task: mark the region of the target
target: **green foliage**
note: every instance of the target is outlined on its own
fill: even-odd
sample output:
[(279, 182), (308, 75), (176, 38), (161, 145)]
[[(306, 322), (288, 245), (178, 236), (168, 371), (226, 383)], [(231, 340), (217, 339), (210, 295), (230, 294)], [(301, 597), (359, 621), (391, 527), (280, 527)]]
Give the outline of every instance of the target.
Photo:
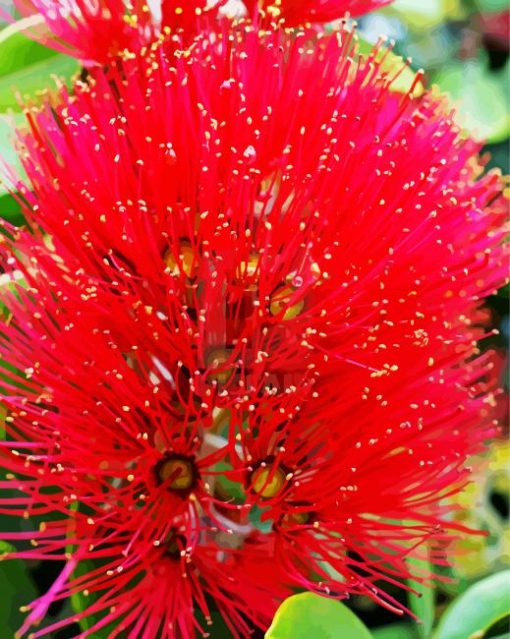
[(456, 600), (452, 603), (443, 616), (433, 639), (467, 639), (479, 632), (480, 639), (485, 639), (487, 632), (497, 631), (498, 625), (502, 619), (510, 615), (510, 569), (495, 574), (473, 585)]
[[(2, 164), (7, 164), (14, 169), (19, 171), (21, 166), (14, 146), (15, 128), (21, 127), (25, 123), (25, 119), (24, 115), (20, 113), (14, 114), (10, 114), (0, 113), (0, 156)], [(5, 187), (0, 182), (0, 196), (6, 193)]]
[(463, 10), (461, 0), (395, 0), (383, 10), (389, 15), (399, 17), (412, 29), (418, 31), (426, 29), (430, 29), (449, 19), (463, 17)]
[(2, 55), (0, 58), (0, 78), (57, 55), (55, 51), (36, 42), (26, 37), (23, 32), (27, 24), (26, 19), (5, 27), (0, 33), (0, 44)]
[[(14, 147), (14, 130), (26, 124), (25, 118), (21, 111), (20, 101), (36, 99), (51, 86), (56, 86), (57, 79), (67, 83), (79, 69), (78, 62), (73, 58), (58, 53), (33, 41), (25, 35), (25, 30), (35, 22), (32, 16), (13, 24), (0, 31), (0, 158), (2, 163), (8, 165), (22, 176), (21, 166)], [(1, 178), (3, 171), (0, 164), (0, 216), (16, 225), (21, 225), (24, 221), (19, 205), (9, 193)]]
[(370, 632), (354, 613), (341, 602), (311, 593), (302, 593), (291, 597), (285, 600), (276, 612), (272, 625), (265, 635), (266, 639), (309, 639), (313, 637), (323, 639), (338, 639), (342, 637), (350, 639), (372, 639)]
[(504, 639), (505, 637), (508, 639), (510, 628), (510, 614), (507, 614), (493, 624), (485, 633), (483, 639)]
[(25, 220), (21, 211), (21, 207), (18, 201), (11, 195), (7, 193), (2, 194), (2, 186), (0, 183), (0, 217), (8, 221), (16, 226), (21, 226)]
[(474, 0), (474, 2), (479, 11), (484, 12), (499, 12), (504, 11), (510, 7), (510, 0)]
[[(412, 611), (420, 621), (416, 628), (416, 633), (419, 639), (428, 639), (432, 630), (435, 616), (435, 591), (433, 587), (427, 586), (410, 579), (408, 585), (419, 594), (409, 593), (409, 605)], [(413, 564), (421, 575), (428, 576), (432, 571), (430, 561), (413, 559), (409, 562)]]
[(52, 85), (52, 78), (58, 77), (68, 81), (78, 70), (79, 66), (76, 60), (35, 43), (24, 34), (29, 18), (18, 22), (6, 28), (0, 32), (0, 111), (5, 111), (9, 108), (20, 111), (18, 95), (24, 98), (28, 97), (33, 98)]
[(402, 624), (391, 624), (377, 629), (373, 631), (373, 639), (416, 639), (417, 635), (414, 630), (414, 626), (409, 623)]
[(508, 88), (508, 64), (502, 71), (489, 73), (487, 67), (487, 61), (484, 55), (480, 54), (478, 58), (463, 62), (454, 61), (444, 67), (434, 75), (433, 80), (443, 92), (448, 93), (453, 101), (457, 104), (457, 121), (473, 136), (491, 143), (495, 143), (506, 139), (510, 133), (510, 122)]
[[(2, 630), (2, 639), (13, 639), (15, 630), (21, 626), (25, 614), (20, 611), (20, 606), (25, 605), (37, 597), (37, 592), (31, 579), (25, 562), (18, 559), (5, 559), (0, 561), (0, 582), (1, 586), (0, 609), (0, 626)], [(13, 547), (0, 540), (0, 558), (5, 553), (12, 551)]]

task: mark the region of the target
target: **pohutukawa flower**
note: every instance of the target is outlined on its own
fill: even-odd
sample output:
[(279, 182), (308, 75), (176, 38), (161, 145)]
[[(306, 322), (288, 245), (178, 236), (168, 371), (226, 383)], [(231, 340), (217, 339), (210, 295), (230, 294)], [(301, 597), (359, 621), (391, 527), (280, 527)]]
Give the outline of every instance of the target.
[[(160, 42), (143, 54), (92, 70), (86, 83), (77, 82), (72, 96), (61, 90), (62, 105), (27, 110), (30, 130), (19, 135), (28, 184), (16, 183), (26, 201), (27, 230), (4, 225), (3, 264), (24, 280), (4, 300), (10, 311), (0, 333), (0, 354), (14, 369), (4, 383), (8, 440), (1, 442), (0, 465), (7, 469), (0, 512), (29, 519), (35, 530), (2, 536), (21, 544), (11, 557), (63, 560), (66, 566), (47, 594), (31, 605), (22, 633), (43, 619), (50, 602), (83, 592), (91, 604), (72, 619), (90, 618), (84, 637), (113, 622), (111, 636), (192, 638), (205, 627), (195, 613), (208, 617), (211, 596), (236, 637), (247, 637), (251, 625), (265, 626), (279, 601), (296, 585), (340, 598), (363, 593), (396, 610), (400, 606), (385, 591), (385, 582), (398, 583), (411, 572), (408, 560), (424, 542), (442, 541), (460, 526), (451, 522), (441, 502), (467, 482), (466, 460), (490, 433), (493, 390), (475, 388), (487, 368), (473, 341), (482, 334), (468, 320), (478, 303), (504, 279), (502, 180), (496, 171), (482, 175), (476, 145), (462, 137), (440, 97), (395, 94), (375, 55), (357, 60), (347, 28), (325, 38), (314, 31), (263, 30), (247, 25), (198, 35), (192, 46), (176, 52), (175, 43)], [(55, 631), (63, 622), (33, 630), (34, 639)]]
[(164, 0), (151, 4), (152, 8), (143, 0), (71, 0), (14, 0), (15, 6), (22, 15), (33, 17), (27, 30), (32, 37), (62, 52), (80, 58), (86, 65), (105, 64), (116, 55), (125, 55), (149, 45), (163, 33), (185, 33), (188, 37), (192, 36), (201, 25), (212, 17), (216, 18), (219, 10), (226, 0), (220, 0), (210, 3), (205, 0)]
[(393, 0), (265, 0), (245, 0), (246, 7), (251, 11), (257, 6), (270, 16), (277, 19), (281, 19), (288, 25), (302, 25), (307, 22), (327, 22), (343, 17), (347, 14), (356, 17), (378, 9), (388, 4)]
[[(162, 0), (149, 4), (142, 0), (49, 0), (13, 0), (17, 8), (24, 16), (40, 17), (27, 29), (33, 37), (58, 50), (81, 59), (86, 65), (105, 64), (113, 57), (139, 51), (163, 34), (185, 34), (187, 39), (206, 25), (214, 23), (223, 15), (222, 10), (228, 0)], [(270, 22), (275, 21), (290, 26), (302, 25), (307, 22), (327, 22), (347, 15), (358, 16), (388, 4), (391, 0), (271, 0), (254, 0), (235, 0), (239, 7), (236, 12), (242, 15), (243, 10), (253, 17), (258, 7)]]

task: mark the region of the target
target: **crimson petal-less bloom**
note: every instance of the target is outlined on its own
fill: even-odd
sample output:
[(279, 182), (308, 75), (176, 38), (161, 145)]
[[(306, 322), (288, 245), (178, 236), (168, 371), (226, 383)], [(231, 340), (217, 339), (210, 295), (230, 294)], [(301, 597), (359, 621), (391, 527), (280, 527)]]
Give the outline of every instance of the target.
[[(217, 20), (227, 0), (218, 0), (211, 2), (204, 0), (162, 0), (158, 3), (147, 3), (143, 0), (128, 1), (123, 0), (13, 0), (22, 16), (40, 17), (27, 26), (28, 32), (35, 38), (56, 49), (80, 59), (87, 65), (106, 64), (115, 56), (125, 55), (149, 45), (162, 34), (183, 33), (189, 38), (212, 20)], [(310, 22), (318, 23), (331, 21), (346, 15), (358, 16), (388, 4), (391, 0), (281, 0), (259, 2), (255, 0), (237, 1), (238, 12), (242, 13), (243, 6), (252, 17), (258, 6), (271, 20), (281, 21), (288, 26), (295, 26)]]
[(317, 23), (324, 23), (343, 17), (347, 14), (356, 17), (378, 9), (390, 3), (393, 0), (261, 0), (244, 0), (247, 7), (251, 12), (257, 6), (274, 18), (281, 19), (288, 25), (302, 25), (308, 22)]
[[(50, 603), (80, 592), (90, 604), (72, 618), (87, 623), (83, 638), (112, 623), (108, 636), (191, 639), (206, 627), (211, 598), (236, 637), (248, 637), (252, 626), (266, 627), (278, 602), (296, 586), (341, 598), (359, 592), (399, 610), (385, 587), (411, 575), (408, 557), (417, 555), (423, 542), (442, 542), (458, 529), (441, 504), (467, 481), (466, 460), (490, 433), (493, 390), (475, 386), (490, 364), (478, 354), (474, 340), (482, 334), (468, 322), (476, 306), (504, 280), (502, 181), (497, 171), (482, 175), (475, 144), (462, 138), (440, 98), (393, 93), (377, 52), (358, 61), (352, 49), (353, 34), (345, 28), (328, 37), (312, 31), (262, 30), (248, 24), (198, 36), (190, 49), (161, 41), (147, 52), (95, 70), (68, 95), (62, 88), (61, 103), (27, 111), (29, 131), (19, 134), (27, 185), (12, 178), (24, 198), (29, 229), (6, 228), (1, 260), (18, 283), (4, 301), (10, 312), (0, 332), (0, 353), (13, 369), (3, 382), (8, 440), (0, 443), (1, 463), (8, 473), (1, 483), (0, 513), (31, 520), (34, 530), (1, 535), (19, 546), (8, 557), (65, 561), (63, 571), (45, 596), (30, 605), (23, 633), (43, 619)], [(33, 629), (32, 638), (48, 635), (66, 622)]]
[(49, 46), (62, 52), (78, 58), (86, 65), (106, 64), (114, 57), (138, 51), (154, 42), (162, 33), (185, 33), (189, 39), (199, 28), (200, 24), (216, 15), (226, 0), (219, 0), (211, 5), (205, 0), (161, 0), (159, 4), (153, 3), (152, 10), (144, 0), (127, 1), (117, 0), (15, 0), (16, 7), (23, 16), (32, 18), (27, 27), (27, 33)]

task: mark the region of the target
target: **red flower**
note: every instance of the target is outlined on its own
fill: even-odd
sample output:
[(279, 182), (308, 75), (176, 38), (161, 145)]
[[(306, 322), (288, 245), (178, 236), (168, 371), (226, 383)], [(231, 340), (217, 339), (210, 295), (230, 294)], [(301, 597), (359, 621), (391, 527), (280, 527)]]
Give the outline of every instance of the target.
[[(61, 104), (28, 112), (29, 131), (19, 136), (29, 184), (16, 183), (26, 201), (29, 230), (6, 227), (2, 261), (26, 280), (4, 300), (11, 312), (0, 332), (0, 353), (15, 369), (4, 383), (9, 442), (1, 442), (1, 464), (9, 473), (0, 486), (11, 491), (0, 500), (0, 512), (32, 519), (35, 531), (2, 535), (4, 539), (34, 542), (12, 556), (66, 560), (66, 567), (52, 589), (32, 607), (23, 631), (43, 617), (50, 601), (88, 591), (91, 605), (77, 616), (105, 625), (111, 622), (127, 637), (194, 637), (194, 611), (208, 616), (208, 592), (238, 638), (247, 636), (250, 623), (265, 627), (277, 602), (295, 585), (342, 597), (350, 592), (365, 593), (394, 608), (379, 581), (399, 581), (410, 569), (406, 560), (424, 540), (443, 540), (450, 525), (440, 503), (466, 482), (465, 460), (491, 432), (490, 396), (471, 390), (486, 364), (473, 358), (478, 332), (465, 320), (504, 277), (501, 180), (496, 171), (481, 177), (476, 145), (460, 136), (441, 99), (395, 94), (374, 55), (357, 61), (352, 50), (353, 34), (345, 30), (330, 36), (248, 28), (201, 34), (190, 49), (160, 46), (92, 73), (69, 97), (62, 89)], [(41, 627), (34, 638), (52, 632)], [(263, 546), (256, 528), (266, 532)]]
[(257, 5), (270, 16), (277, 19), (283, 19), (287, 25), (302, 25), (307, 22), (328, 22), (343, 17), (347, 14), (356, 17), (378, 9), (388, 4), (393, 0), (244, 0), (248, 9), (251, 13)]
[(199, 25), (210, 16), (217, 16), (218, 10), (226, 0), (221, 0), (211, 5), (205, 0), (161, 0), (157, 16), (144, 0), (127, 1), (122, 0), (19, 0), (14, 0), (15, 6), (24, 17), (39, 13), (41, 21), (34, 21), (28, 30), (28, 34), (47, 45), (62, 52), (79, 58), (87, 65), (104, 64), (114, 57), (128, 55), (133, 52), (139, 52), (144, 46), (148, 46), (163, 33), (186, 33), (188, 38), (199, 29)]
[[(81, 59), (87, 65), (104, 64), (113, 57), (128, 55), (150, 45), (162, 34), (183, 33), (189, 38), (203, 27), (218, 21), (219, 11), (227, 0), (212, 2), (205, 0), (161, 0), (157, 11), (143, 0), (128, 2), (123, 0), (13, 0), (21, 15), (28, 16), (39, 13), (42, 20), (34, 22), (28, 31), (33, 37), (58, 50)], [(270, 19), (283, 20), (287, 26), (301, 25), (307, 22), (327, 22), (348, 14), (358, 16), (388, 4), (391, 0), (287, 0), (268, 1), (246, 0), (244, 4), (252, 17), (257, 5)]]

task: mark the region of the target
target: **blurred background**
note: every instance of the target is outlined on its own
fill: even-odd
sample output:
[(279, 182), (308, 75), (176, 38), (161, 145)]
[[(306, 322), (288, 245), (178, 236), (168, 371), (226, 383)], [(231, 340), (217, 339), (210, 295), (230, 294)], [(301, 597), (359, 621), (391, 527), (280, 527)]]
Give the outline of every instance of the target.
[[(508, 286), (488, 299), (473, 321), (495, 332), (480, 348), (489, 352), (493, 365), (492, 374), (505, 392), (495, 398), (493, 407), (501, 425), (501, 433), (484, 459), (474, 461), (479, 470), (468, 490), (456, 500), (465, 508), (462, 522), (487, 534), (457, 540), (450, 554), (451, 567), (447, 568), (434, 589), (424, 589), (422, 597), (410, 596), (407, 603), (424, 622), (420, 625), (404, 620), (396, 622), (395, 616), (362, 597), (354, 598), (348, 604), (373, 631), (374, 639), (476, 639), (463, 632), (461, 620), (478, 602), (497, 612), (483, 635), (475, 635), (477, 639), (509, 637), (510, 602), (504, 600), (508, 592), (498, 580), (510, 566), (510, 445), (508, 441), (508, 389), (509, 291)], [(441, 91), (449, 93), (462, 127), (473, 136), (484, 141), (483, 151), (488, 168), (500, 167), (504, 174), (510, 173), (510, 64), (509, 60), (510, 0), (396, 0), (389, 7), (359, 19), (361, 48), (375, 42), (384, 33), (394, 42), (395, 55), (412, 58), (412, 69), (424, 69), (426, 85), (438, 85)], [(11, 147), (11, 129), (22, 117), (15, 92), (36, 99), (39, 91), (52, 84), (51, 76), (55, 74), (68, 79), (79, 70), (77, 62), (33, 43), (0, 23), (0, 153), (6, 162), (17, 163)], [(19, 606), (47, 588), (58, 571), (58, 566), (4, 562), (0, 564), (0, 639), (11, 639), (20, 619)], [(0, 184), (0, 214), (19, 224), (24, 221), (15, 202)], [(445, 633), (444, 628), (452, 614), (461, 625), (458, 635)], [(71, 606), (79, 603), (68, 602), (49, 611), (55, 617), (69, 614)], [(57, 633), (55, 639), (76, 636), (77, 630)], [(486, 589), (491, 588), (490, 604), (481, 603)], [(0, 7), (9, 12), (13, 10), (7, 0), (0, 0)], [(0, 274), (0, 285), (9, 285), (9, 274)], [(480, 391), (493, 380), (480, 379)], [(229, 636), (220, 632), (217, 639)], [(401, 600), (406, 596), (395, 592)]]

